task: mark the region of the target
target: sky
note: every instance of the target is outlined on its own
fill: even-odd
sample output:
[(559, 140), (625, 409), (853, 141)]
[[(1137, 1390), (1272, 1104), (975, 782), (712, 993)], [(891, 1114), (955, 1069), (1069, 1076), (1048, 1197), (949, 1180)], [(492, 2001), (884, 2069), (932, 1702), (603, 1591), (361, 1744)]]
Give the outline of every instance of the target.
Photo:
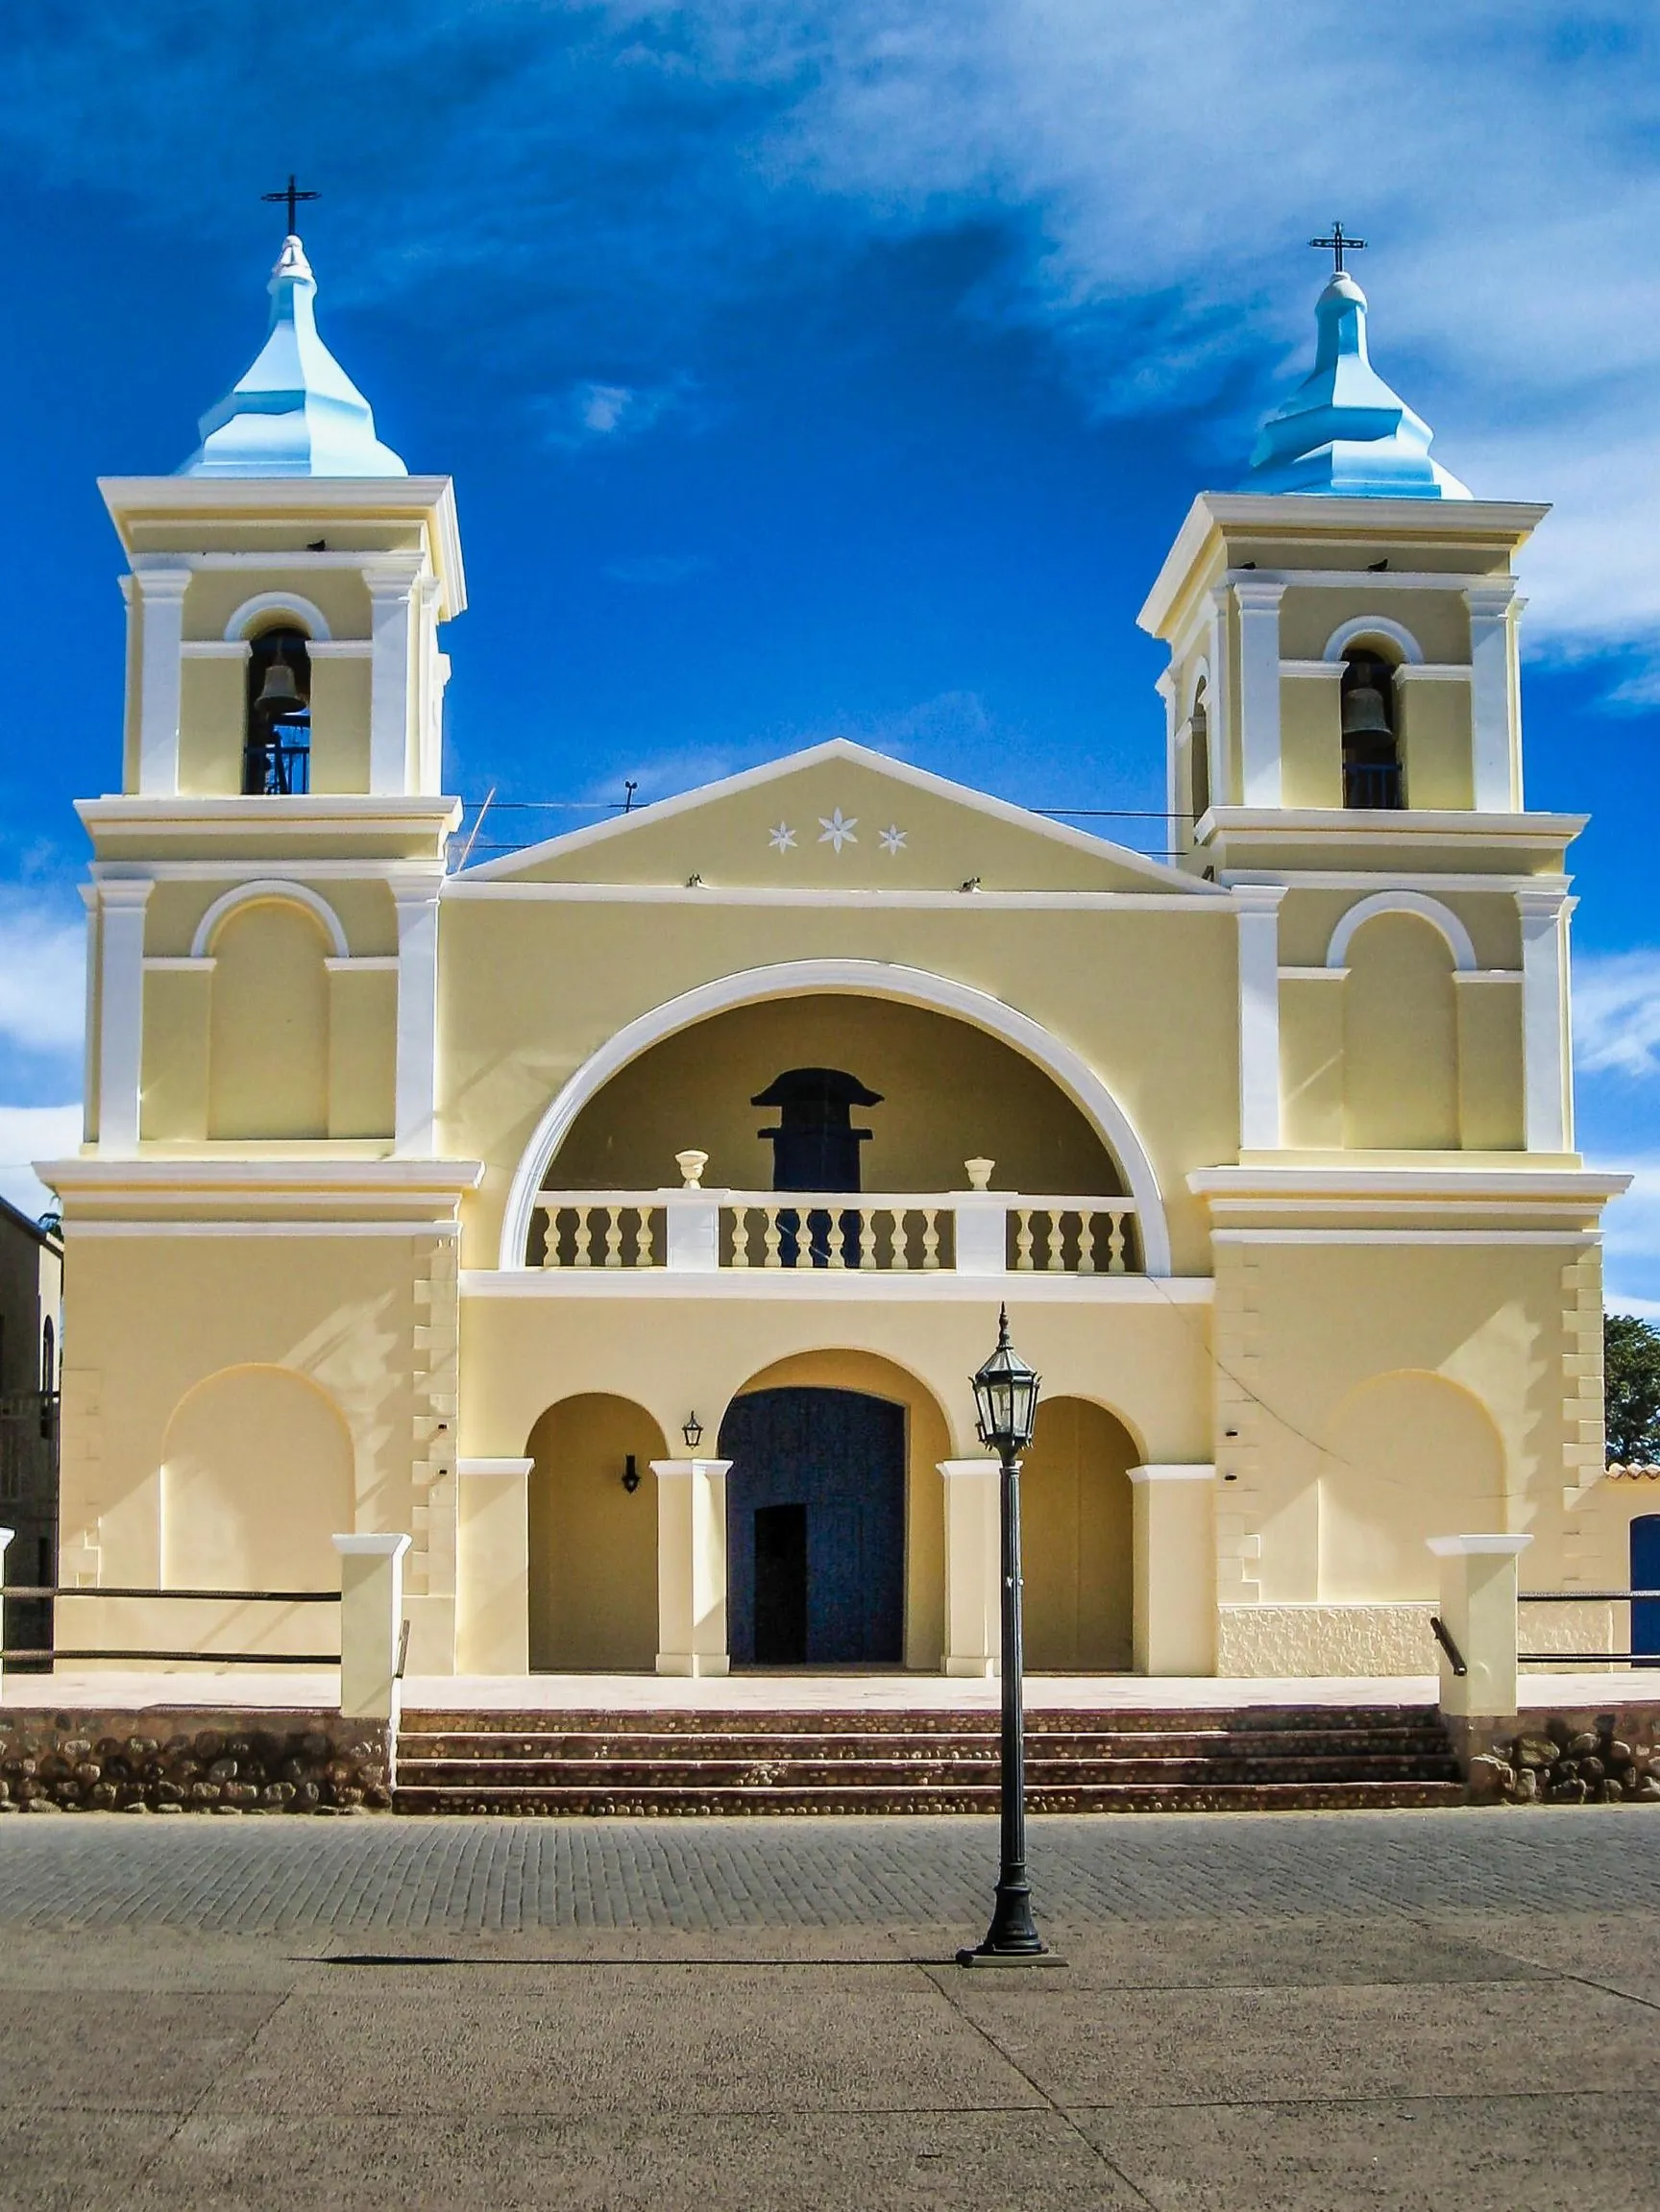
[(29, 1162), (79, 1141), (83, 840), (71, 803), (116, 779), (123, 628), (116, 548), (93, 478), (171, 471), (195, 446), (195, 422), (258, 350), (281, 217), (259, 197), (299, 171), (322, 330), (411, 469), (455, 476), (472, 607), (451, 629), (449, 787), (472, 802), (499, 793), (476, 852), (594, 817), (632, 780), (656, 796), (841, 732), (1031, 806), (1125, 810), (1089, 825), (1156, 850), (1163, 829), (1160, 656), (1134, 617), (1194, 492), (1237, 483), (1259, 418), (1306, 366), (1324, 259), (1305, 243), (1336, 216), (1363, 238), (1375, 360), (1437, 432), (1435, 454), (1480, 496), (1554, 502), (1524, 567), (1528, 801), (1593, 815), (1574, 853), (1579, 1139), (1588, 1159), (1638, 1175), (1608, 1223), (1610, 1303), (1660, 1315), (1660, 943), (1648, 885), (1660, 696), (1660, 15), (1642, 5), (1191, 0), (1183, 9), (1070, 0), (696, 0), (683, 6), (503, 0), (336, 6), (271, 22), (236, 0), (89, 1), (10, 16), (1, 166), (12, 279), (0, 400), (11, 434), (3, 561), (11, 627), (0, 804), (0, 1191), (37, 1206)]

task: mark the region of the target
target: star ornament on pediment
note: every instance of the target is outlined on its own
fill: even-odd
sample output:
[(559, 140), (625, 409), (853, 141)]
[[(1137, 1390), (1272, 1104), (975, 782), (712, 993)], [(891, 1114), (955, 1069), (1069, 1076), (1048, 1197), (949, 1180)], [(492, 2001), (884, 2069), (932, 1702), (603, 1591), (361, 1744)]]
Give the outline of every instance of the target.
[(821, 833), (818, 842), (830, 844), (838, 856), (845, 843), (858, 843), (856, 829), (858, 817), (844, 817), (839, 806), (830, 817), (819, 817)]
[(797, 839), (794, 831), (785, 823), (781, 822), (769, 831), (769, 845), (774, 852), (783, 853), (795, 848)]
[(907, 849), (908, 834), (893, 824), (879, 833), (878, 840), (881, 850), (891, 857), (895, 857)]

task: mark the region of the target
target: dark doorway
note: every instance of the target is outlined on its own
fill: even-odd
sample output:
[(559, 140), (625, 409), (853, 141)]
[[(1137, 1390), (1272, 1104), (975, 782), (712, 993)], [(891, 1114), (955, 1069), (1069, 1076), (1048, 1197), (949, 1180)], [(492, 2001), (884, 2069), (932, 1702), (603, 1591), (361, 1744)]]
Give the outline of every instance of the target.
[(720, 1428), (720, 1450), (732, 1464), (727, 1482), (729, 1651), (734, 1664), (899, 1665), (903, 1656), (906, 1444), (904, 1407), (865, 1394), (832, 1389), (796, 1388), (753, 1392), (734, 1401)]
[[(1646, 1515), (1632, 1519), (1629, 1530), (1631, 1589), (1660, 1591), (1660, 1515)], [(1631, 1603), (1631, 1651), (1644, 1656), (1644, 1664), (1660, 1666), (1660, 1598)]]
[(759, 1665), (799, 1665), (807, 1658), (808, 1588), (807, 1506), (798, 1503), (763, 1506), (754, 1511), (754, 1657)]

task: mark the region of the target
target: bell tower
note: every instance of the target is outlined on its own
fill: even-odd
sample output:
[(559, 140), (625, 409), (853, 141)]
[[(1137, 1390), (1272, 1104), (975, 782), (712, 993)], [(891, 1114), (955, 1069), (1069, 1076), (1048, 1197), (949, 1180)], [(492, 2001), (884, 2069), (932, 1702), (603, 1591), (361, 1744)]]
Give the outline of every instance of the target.
[[(1168, 802), (1181, 865), (1233, 889), (1253, 911), (1241, 916), (1242, 1150), (1467, 1148), (1568, 1154), (1574, 1141), (1567, 1058), (1567, 849), (1582, 821), (1526, 811), (1514, 561), (1548, 507), (1479, 499), (1431, 455), (1432, 431), (1371, 364), (1365, 296), (1343, 258), (1361, 244), (1332, 226), (1333, 269), (1317, 301), (1314, 367), (1265, 421), (1238, 488), (1196, 497), (1138, 619), (1170, 653), (1160, 686), (1166, 709)], [(1357, 928), (1382, 913), (1414, 917), (1439, 936), (1440, 954), (1397, 918), (1389, 958), (1452, 961), (1458, 1071), (1437, 1111), (1398, 1117), (1412, 1138), (1392, 1144), (1358, 1104), (1360, 1020), (1340, 990)], [(1354, 959), (1376, 966), (1388, 932), (1361, 930)]]
[[(246, 1140), (309, 1144), (377, 1141), (406, 1155), (432, 1151), (438, 889), (458, 804), (442, 793), (442, 702), (449, 668), (438, 627), (466, 605), (452, 487), (448, 476), (413, 475), (377, 434), (372, 409), (318, 334), (315, 278), (300, 237), (290, 230), (271, 275), (268, 333), (250, 368), (201, 418), (198, 447), (173, 476), (103, 478), (100, 487), (127, 557), (127, 684), (119, 790), (78, 808), (95, 849), (88, 901), (93, 987), (86, 1135), (102, 1155)], [(232, 973), (252, 961), (253, 928), (228, 928), (242, 904), (262, 907), (270, 948), (235, 989), (246, 1006), (255, 985), (309, 1007), (311, 984), (281, 978), (311, 929), (319, 934), (318, 1073), (307, 1100), (274, 1101), (264, 1128), (257, 1076), (235, 1077)], [(279, 958), (281, 915), (314, 917)]]

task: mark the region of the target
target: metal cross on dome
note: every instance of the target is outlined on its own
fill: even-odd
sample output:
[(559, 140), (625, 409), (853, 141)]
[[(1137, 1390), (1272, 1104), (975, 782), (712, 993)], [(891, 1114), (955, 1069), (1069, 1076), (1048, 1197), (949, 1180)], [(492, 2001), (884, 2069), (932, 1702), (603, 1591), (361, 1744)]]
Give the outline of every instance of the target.
[(294, 174), (290, 173), (285, 188), (273, 192), (262, 193), (261, 200), (265, 203), (287, 203), (287, 235), (296, 235), (296, 207), (298, 203), (314, 201), (321, 197), (319, 191), (299, 189)]
[(1312, 239), (1308, 243), (1313, 248), (1331, 251), (1334, 255), (1333, 275), (1343, 273), (1345, 251), (1366, 250), (1367, 241), (1346, 233), (1340, 221), (1334, 220), (1330, 234)]

